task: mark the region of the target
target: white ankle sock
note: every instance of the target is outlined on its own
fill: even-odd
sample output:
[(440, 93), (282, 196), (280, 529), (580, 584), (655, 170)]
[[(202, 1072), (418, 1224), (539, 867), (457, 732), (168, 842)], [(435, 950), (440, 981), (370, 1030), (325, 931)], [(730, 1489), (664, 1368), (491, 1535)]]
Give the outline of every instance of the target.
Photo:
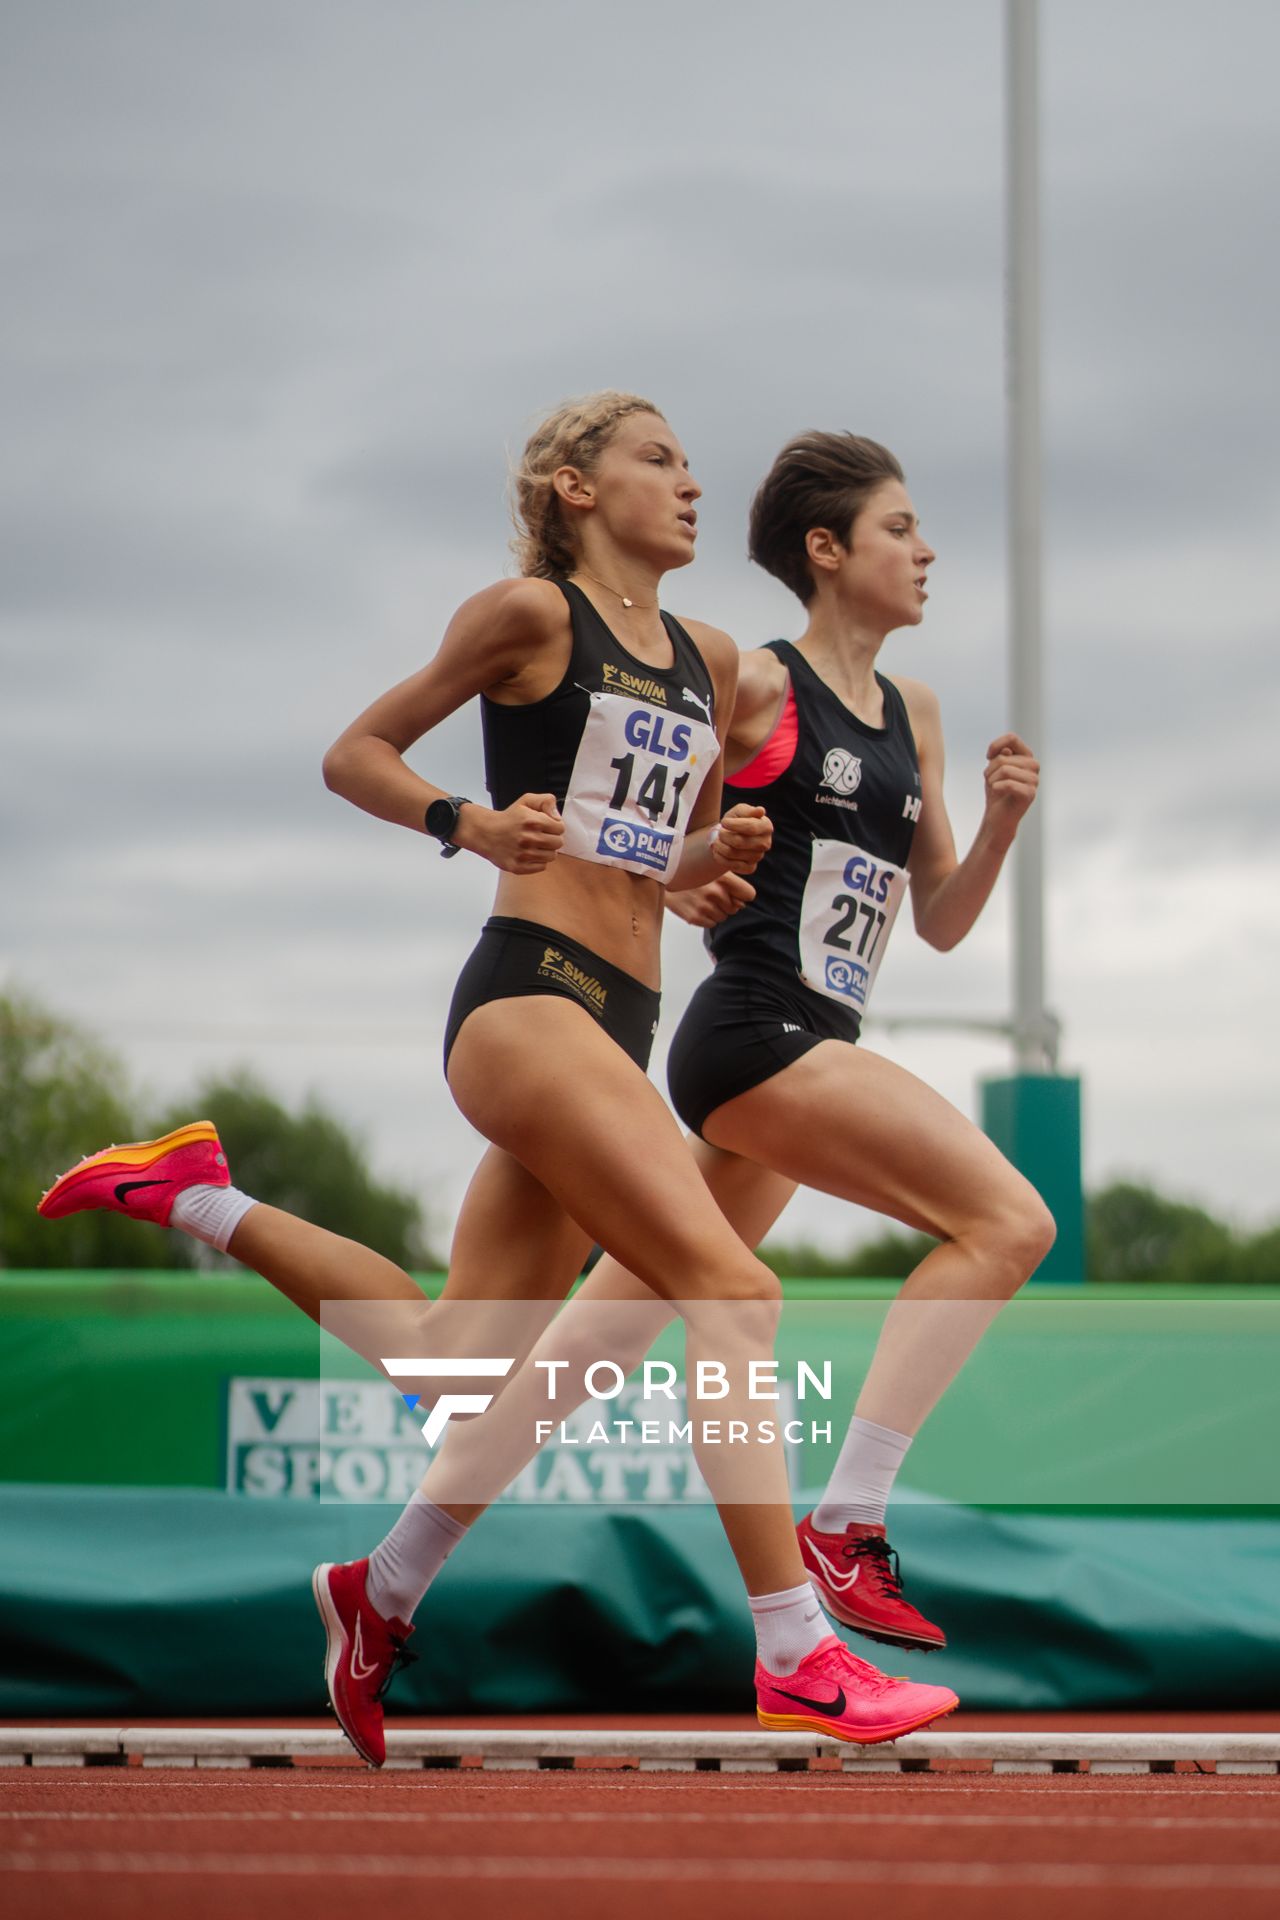
[(898, 1471), (912, 1442), (912, 1437), (878, 1425), (854, 1415), (822, 1499), (813, 1516), (813, 1524), (820, 1532), (841, 1533), (850, 1523), (884, 1526), (888, 1498)]
[(385, 1620), (396, 1617), (408, 1623), (454, 1547), (470, 1529), (444, 1511), (417, 1491), (383, 1541), (369, 1555), (367, 1590), (370, 1602)]
[(257, 1202), (233, 1186), (193, 1185), (182, 1190), (173, 1203), (170, 1224), (222, 1252), (227, 1252), (231, 1237), (245, 1215)]
[(756, 1632), (758, 1657), (767, 1671), (778, 1676), (792, 1674), (805, 1656), (834, 1631), (811, 1584), (807, 1581), (797, 1587), (774, 1594), (747, 1597)]

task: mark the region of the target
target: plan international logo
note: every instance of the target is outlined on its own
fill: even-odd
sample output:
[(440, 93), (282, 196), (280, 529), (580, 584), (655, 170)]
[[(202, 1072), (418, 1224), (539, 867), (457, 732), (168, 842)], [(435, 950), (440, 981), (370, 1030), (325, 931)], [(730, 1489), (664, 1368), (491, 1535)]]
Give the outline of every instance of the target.
[(665, 872), (669, 864), (675, 835), (656, 828), (636, 825), (626, 820), (610, 816), (606, 818), (598, 837), (597, 851), (658, 872)]

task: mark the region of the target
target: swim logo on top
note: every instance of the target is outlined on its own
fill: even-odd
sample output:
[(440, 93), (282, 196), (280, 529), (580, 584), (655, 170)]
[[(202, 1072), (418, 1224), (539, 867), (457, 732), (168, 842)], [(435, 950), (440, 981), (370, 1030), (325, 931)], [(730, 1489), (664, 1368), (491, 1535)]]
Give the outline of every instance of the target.
[(662, 682), (656, 679), (637, 675), (608, 661), (604, 661), (601, 666), (602, 681), (605, 689), (636, 697), (652, 704), (667, 706), (667, 691)]

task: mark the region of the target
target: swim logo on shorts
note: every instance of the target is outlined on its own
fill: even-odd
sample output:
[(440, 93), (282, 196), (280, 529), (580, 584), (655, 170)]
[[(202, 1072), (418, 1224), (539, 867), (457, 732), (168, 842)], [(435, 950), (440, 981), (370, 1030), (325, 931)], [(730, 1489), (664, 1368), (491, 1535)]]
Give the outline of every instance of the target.
[(605, 1014), (608, 991), (599, 979), (587, 973), (555, 946), (546, 946), (538, 970), (539, 976), (566, 989), (601, 1019)]

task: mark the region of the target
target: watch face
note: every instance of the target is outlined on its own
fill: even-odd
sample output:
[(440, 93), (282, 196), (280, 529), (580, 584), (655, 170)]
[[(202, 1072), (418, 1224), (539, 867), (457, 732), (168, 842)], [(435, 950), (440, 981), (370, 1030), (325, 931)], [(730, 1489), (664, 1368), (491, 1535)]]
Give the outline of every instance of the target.
[(432, 803), (427, 809), (425, 820), (428, 833), (442, 839), (448, 839), (456, 827), (459, 809), (452, 799), (442, 798)]

